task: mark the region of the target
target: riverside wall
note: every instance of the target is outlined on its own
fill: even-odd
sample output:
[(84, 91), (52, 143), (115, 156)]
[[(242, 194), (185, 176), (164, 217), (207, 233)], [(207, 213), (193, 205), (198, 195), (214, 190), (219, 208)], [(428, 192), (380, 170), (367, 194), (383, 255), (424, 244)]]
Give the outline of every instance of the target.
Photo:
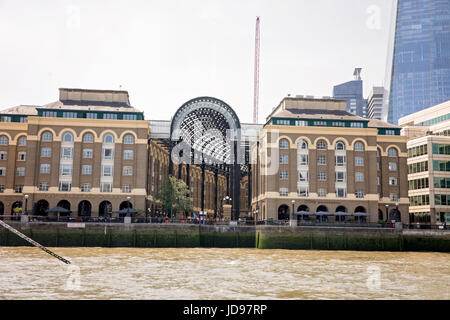
[[(376, 251), (425, 251), (450, 252), (450, 230), (409, 230), (377, 228), (323, 227), (251, 226), (197, 225), (185, 224), (139, 224), (85, 223), (83, 228), (70, 228), (64, 223), (45, 223), (35, 222), (31, 223), (7, 222), (12, 226), (34, 240), (47, 247), (103, 247), (180, 248), (205, 247), (232, 248), (282, 249), (347, 250)], [(0, 246), (30, 246), (27, 242), (9, 231), (0, 227)]]

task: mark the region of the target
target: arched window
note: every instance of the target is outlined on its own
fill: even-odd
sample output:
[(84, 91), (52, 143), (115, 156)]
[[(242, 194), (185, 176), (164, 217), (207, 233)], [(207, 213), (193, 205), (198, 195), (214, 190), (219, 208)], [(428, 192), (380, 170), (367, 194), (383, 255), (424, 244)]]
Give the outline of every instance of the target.
[(317, 149), (320, 150), (326, 150), (327, 148), (327, 143), (323, 140), (319, 140), (321, 141), (318, 141), (317, 145)]
[(86, 143), (92, 143), (94, 142), (94, 138), (93, 134), (89, 133), (86, 133), (83, 137), (83, 142)]
[(302, 140), (301, 139), (298, 143), (298, 149), (304, 149), (302, 150), (308, 149), (308, 143), (306, 141)]
[(280, 140), (279, 144), (279, 148), (282, 149), (288, 149), (289, 147), (289, 141), (287, 139), (283, 139), (281, 140)]
[(338, 141), (336, 144), (335, 149), (338, 150), (345, 150), (345, 145), (342, 141)]
[(0, 139), (0, 145), (6, 145), (4, 146), (8, 145), (9, 141), (8, 137), (6, 136), (1, 136)]
[(354, 150), (357, 151), (364, 151), (364, 146), (362, 142), (356, 142), (354, 146)]
[(106, 134), (103, 138), (103, 143), (114, 143), (114, 136), (111, 134)]
[(21, 146), (26, 146), (27, 142), (27, 141), (26, 137), (22, 136), (24, 137), (20, 137), (18, 141), (18, 145)]
[(388, 156), (391, 157), (397, 157), (398, 155), (398, 153), (396, 149), (394, 148), (390, 148), (388, 151)]
[(72, 133), (71, 132), (67, 132), (63, 134), (62, 138), (62, 142), (73, 142), (74, 138)]
[(124, 139), (124, 144), (134, 144), (134, 139), (133, 135), (129, 134), (125, 136)]
[(53, 137), (52, 133), (47, 131), (48, 132), (44, 132), (41, 138), (42, 141), (45, 142), (50, 142), (52, 141), (52, 137)]

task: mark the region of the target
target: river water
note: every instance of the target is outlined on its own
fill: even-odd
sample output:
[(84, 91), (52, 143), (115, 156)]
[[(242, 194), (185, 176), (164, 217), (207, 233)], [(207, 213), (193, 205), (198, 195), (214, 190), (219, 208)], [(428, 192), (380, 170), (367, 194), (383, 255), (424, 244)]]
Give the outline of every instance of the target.
[(56, 253), (71, 260), (74, 266), (70, 267), (40, 250), (32, 247), (0, 247), (0, 299), (218, 299), (450, 299), (450, 254), (441, 253), (329, 251), (314, 251), (200, 248), (188, 249), (86, 248), (52, 248)]

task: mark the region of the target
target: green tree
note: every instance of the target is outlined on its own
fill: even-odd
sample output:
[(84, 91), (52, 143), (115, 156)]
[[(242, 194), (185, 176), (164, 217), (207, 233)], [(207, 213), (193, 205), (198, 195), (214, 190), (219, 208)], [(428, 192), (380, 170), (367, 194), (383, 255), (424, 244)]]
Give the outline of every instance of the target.
[(163, 211), (169, 215), (169, 217), (179, 212), (192, 212), (192, 201), (189, 190), (185, 182), (176, 178), (172, 176), (168, 176), (168, 177), (164, 179), (160, 187), (157, 191), (154, 196), (155, 200), (160, 201), (162, 206)]

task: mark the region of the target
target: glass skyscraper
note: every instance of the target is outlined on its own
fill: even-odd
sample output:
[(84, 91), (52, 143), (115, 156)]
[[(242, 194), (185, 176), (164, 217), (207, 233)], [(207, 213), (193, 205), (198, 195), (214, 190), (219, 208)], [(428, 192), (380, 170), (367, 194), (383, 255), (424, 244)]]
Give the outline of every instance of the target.
[(387, 81), (385, 85), (388, 90), (385, 95), (384, 111), (384, 119), (391, 123), (397, 124), (399, 118), (438, 104), (450, 99), (450, 0), (398, 0), (394, 9), (396, 16), (395, 30), (392, 34), (390, 58), (388, 56), (388, 64)]
[(347, 100), (347, 111), (358, 116), (367, 117), (367, 101), (363, 97), (363, 82), (360, 76), (361, 68), (355, 68), (353, 75), (354, 75), (354, 80), (350, 81), (337, 85), (333, 87), (333, 98)]

